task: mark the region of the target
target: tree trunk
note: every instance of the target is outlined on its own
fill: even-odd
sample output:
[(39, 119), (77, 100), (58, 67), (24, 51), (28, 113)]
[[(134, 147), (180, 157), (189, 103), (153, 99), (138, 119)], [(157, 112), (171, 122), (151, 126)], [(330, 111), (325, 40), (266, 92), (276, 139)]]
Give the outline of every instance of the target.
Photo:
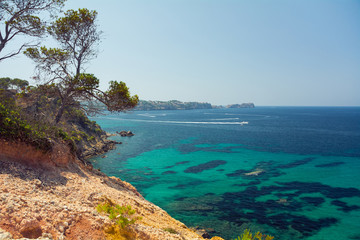
[(55, 123), (58, 124), (61, 119), (62, 116), (64, 112), (65, 106), (65, 105), (63, 102), (57, 114), (55, 119)]

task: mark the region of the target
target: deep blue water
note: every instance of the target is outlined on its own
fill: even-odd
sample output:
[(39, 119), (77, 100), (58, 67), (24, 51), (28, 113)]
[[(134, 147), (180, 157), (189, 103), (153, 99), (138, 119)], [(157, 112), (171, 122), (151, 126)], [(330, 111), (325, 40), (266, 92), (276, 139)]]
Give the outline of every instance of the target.
[[(279, 239), (327, 239), (360, 239), (360, 107), (258, 107), (253, 109), (228, 109), (132, 112), (124, 114), (101, 116), (94, 119), (107, 131), (111, 133), (123, 130), (132, 130), (136, 135), (130, 138), (112, 137), (116, 140), (124, 142), (117, 149), (106, 154), (107, 158), (98, 157), (93, 159), (94, 166), (109, 175), (113, 175), (131, 183), (148, 199), (161, 207), (174, 217), (188, 225), (209, 228), (213, 235), (221, 236), (226, 239), (234, 238), (246, 228), (270, 234)], [(239, 124), (245, 121), (249, 124)]]

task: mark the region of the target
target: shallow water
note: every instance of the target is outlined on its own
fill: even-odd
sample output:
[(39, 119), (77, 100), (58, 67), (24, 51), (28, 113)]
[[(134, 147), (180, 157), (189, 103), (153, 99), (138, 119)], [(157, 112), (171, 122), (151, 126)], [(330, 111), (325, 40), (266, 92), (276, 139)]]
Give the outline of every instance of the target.
[(161, 207), (174, 217), (188, 225), (210, 228), (212, 235), (219, 235), (226, 239), (234, 238), (246, 228), (271, 234), (278, 239), (360, 239), (360, 108), (345, 108), (260, 107), (253, 109), (226, 109), (175, 111), (155, 111), (103, 116), (94, 119), (108, 132), (132, 130), (136, 135), (130, 138), (112, 137), (116, 140), (124, 142), (117, 149), (106, 154), (107, 158), (96, 157), (92, 159), (94, 166), (107, 174), (116, 176), (133, 184), (148, 199)]

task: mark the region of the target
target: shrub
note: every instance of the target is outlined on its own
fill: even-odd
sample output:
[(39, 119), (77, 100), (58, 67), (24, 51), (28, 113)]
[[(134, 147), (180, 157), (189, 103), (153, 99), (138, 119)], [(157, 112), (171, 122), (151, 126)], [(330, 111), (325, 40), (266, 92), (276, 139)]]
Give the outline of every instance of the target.
[(83, 145), (89, 145), (96, 143), (96, 139), (104, 134), (99, 125), (89, 119), (82, 111), (71, 106), (65, 109), (65, 118), (58, 125), (54, 121), (55, 117), (53, 113), (59, 108), (59, 100), (51, 94), (48, 94), (52, 86), (44, 90), (44, 86), (25, 90), (20, 94), (17, 95), (13, 90), (0, 89), (0, 138), (9, 141), (20, 141), (28, 144), (45, 151), (51, 150), (55, 143), (60, 143), (68, 145), (73, 154), (81, 155), (81, 151), (85, 149)]
[(41, 150), (46, 151), (51, 150), (55, 141), (59, 141), (67, 143), (70, 147), (71, 151), (75, 153), (76, 148), (73, 140), (66, 131), (55, 125), (36, 115), (30, 114), (20, 107), (15, 104), (15, 97), (11, 92), (0, 89), (0, 138), (9, 141), (20, 141), (31, 145)]
[(44, 129), (47, 127), (45, 126), (31, 124), (21, 116), (18, 109), (14, 106), (10, 105), (5, 105), (2, 103), (0, 103), (0, 134), (1, 138), (12, 141), (21, 140), (19, 141), (25, 142), (46, 151), (52, 148), (51, 138), (46, 135)]
[(114, 220), (116, 224), (123, 228), (124, 228), (131, 224), (135, 223), (137, 219), (132, 219), (131, 217), (136, 211), (132, 209), (133, 208), (129, 205), (125, 206), (116, 205), (112, 205), (109, 203), (105, 203), (103, 204), (99, 204), (97, 207), (97, 211), (101, 213), (103, 212), (109, 214), (109, 219)]
[(128, 228), (131, 224), (134, 224), (138, 220), (142, 218), (132, 216), (137, 212), (129, 205), (125, 206), (121, 206), (115, 203), (107, 197), (103, 197), (104, 201), (103, 203), (99, 204), (96, 208), (99, 213), (106, 213), (112, 221), (114, 223), (104, 228), (107, 235), (109, 239), (133, 239), (135, 234)]
[(250, 231), (251, 230), (246, 229), (241, 236), (239, 236), (233, 240), (273, 240), (274, 238), (274, 237), (257, 232), (257, 233), (253, 235)]
[(172, 234), (178, 234), (178, 232), (172, 228), (167, 228), (163, 229), (163, 230)]

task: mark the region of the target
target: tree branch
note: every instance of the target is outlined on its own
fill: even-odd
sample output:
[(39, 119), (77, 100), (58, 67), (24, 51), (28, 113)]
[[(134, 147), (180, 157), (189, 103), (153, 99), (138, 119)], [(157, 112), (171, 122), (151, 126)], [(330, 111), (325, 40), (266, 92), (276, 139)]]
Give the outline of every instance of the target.
[(21, 53), (23, 49), (28, 47), (35, 46), (33, 45), (23, 44), (19, 49), (18, 51), (11, 53), (8, 54), (3, 57), (0, 57), (0, 61), (13, 57)]

